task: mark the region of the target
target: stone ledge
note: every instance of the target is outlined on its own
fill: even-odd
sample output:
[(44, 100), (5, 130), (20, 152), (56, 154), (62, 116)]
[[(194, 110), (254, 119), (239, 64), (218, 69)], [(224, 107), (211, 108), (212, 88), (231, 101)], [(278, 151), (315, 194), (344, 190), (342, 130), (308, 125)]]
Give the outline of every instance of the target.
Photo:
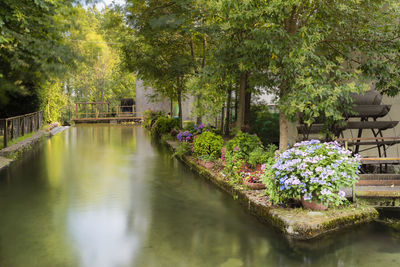
[(24, 152), (29, 150), (33, 145), (39, 142), (42, 138), (52, 136), (60, 131), (54, 131), (60, 128), (61, 131), (66, 128), (60, 127), (58, 123), (53, 123), (44, 129), (40, 130), (33, 135), (19, 142), (0, 150), (0, 170), (8, 166), (12, 162), (21, 156)]
[(13, 160), (8, 158), (2, 157), (0, 155), (0, 170), (8, 166)]
[[(274, 206), (268, 201), (268, 197), (263, 194), (263, 190), (246, 190), (244, 186), (233, 185), (226, 180), (222, 176), (199, 165), (191, 157), (186, 156), (177, 158), (195, 171), (240, 201), (247, 208), (249, 212), (255, 216), (261, 221), (272, 225), (279, 229), (288, 239), (299, 240), (307, 240), (319, 237), (331, 232), (357, 225), (370, 222), (378, 218), (378, 213), (374, 208), (366, 206), (352, 205), (350, 207), (338, 208), (333, 208), (326, 211), (316, 212), (300, 209), (292, 209)], [(176, 142), (171, 141), (167, 141), (168, 147), (173, 151)]]

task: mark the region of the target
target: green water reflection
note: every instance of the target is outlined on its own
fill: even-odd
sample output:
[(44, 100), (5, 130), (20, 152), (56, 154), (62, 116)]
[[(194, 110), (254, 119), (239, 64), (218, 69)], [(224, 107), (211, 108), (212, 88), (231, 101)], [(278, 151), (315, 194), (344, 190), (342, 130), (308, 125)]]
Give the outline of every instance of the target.
[(304, 243), (287, 242), (273, 229), (260, 223), (246, 212), (236, 201), (199, 177), (171, 157), (166, 149), (153, 142), (147, 132), (138, 127), (111, 125), (82, 125), (70, 129), (44, 142), (25, 157), (0, 173), (0, 267), (48, 266), (222, 266), (226, 267), (245, 266), (378, 266), (400, 266), (400, 233), (378, 225), (371, 225), (355, 229), (320, 240)]

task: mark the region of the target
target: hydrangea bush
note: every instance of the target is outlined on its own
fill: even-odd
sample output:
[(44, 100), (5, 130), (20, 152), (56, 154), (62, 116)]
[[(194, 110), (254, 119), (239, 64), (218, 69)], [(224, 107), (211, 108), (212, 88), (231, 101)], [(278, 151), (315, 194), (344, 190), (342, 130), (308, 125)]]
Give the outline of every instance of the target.
[(192, 142), (193, 140), (193, 134), (188, 131), (183, 131), (185, 132), (179, 132), (176, 136), (179, 141), (184, 142)]
[(287, 150), (280, 155), (270, 166), (269, 171), (265, 172), (264, 177), (264, 182), (273, 202), (278, 202), (290, 198), (300, 198), (303, 196), (304, 200), (312, 201), (316, 200), (323, 203), (328, 203), (336, 206), (341, 204), (346, 200), (344, 192), (339, 190), (340, 187), (350, 187), (358, 181), (358, 176), (360, 165), (360, 155), (352, 156), (351, 151), (345, 149), (336, 142), (321, 143), (318, 139), (296, 143), (293, 148)]

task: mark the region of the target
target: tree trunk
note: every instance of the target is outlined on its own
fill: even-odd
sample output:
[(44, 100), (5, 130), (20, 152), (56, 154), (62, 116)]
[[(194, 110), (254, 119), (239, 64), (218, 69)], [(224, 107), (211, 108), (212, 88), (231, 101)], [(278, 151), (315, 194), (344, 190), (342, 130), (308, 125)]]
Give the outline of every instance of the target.
[(238, 114), (238, 97), (239, 91), (238, 93), (238, 88), (235, 88), (235, 99), (234, 108), (235, 114), (235, 118), (234, 122), (236, 123)]
[(247, 73), (242, 73), (240, 79), (239, 96), (238, 111), (236, 124), (239, 129), (241, 129), (245, 124), (245, 117), (246, 101), (246, 97), (247, 77)]
[(225, 121), (225, 133), (223, 133), (227, 136), (229, 136), (230, 132), (231, 113), (231, 99), (232, 91), (231, 86), (228, 91), (227, 102), (226, 118)]
[(224, 122), (225, 108), (223, 105), (221, 112), (221, 119), (220, 126), (221, 134), (223, 134), (224, 124)]
[(170, 117), (173, 118), (173, 100), (174, 99), (170, 98)]
[(245, 99), (245, 110), (244, 119), (245, 125), (250, 126), (250, 121), (251, 115), (250, 111), (251, 105), (251, 92), (247, 91), (246, 90)]
[(280, 125), (279, 123), (280, 129), (280, 135), (279, 146), (279, 150), (282, 151), (286, 150), (288, 146), (288, 123), (283, 111), (280, 111)]
[(196, 95), (196, 102), (197, 112), (199, 112), (196, 118), (196, 124), (199, 125), (202, 123), (201, 106), (201, 95), (200, 93)]
[(182, 101), (181, 88), (179, 88), (178, 91), (178, 99), (179, 115), (179, 124), (178, 124), (180, 128), (184, 128), (182, 126), (183, 115), (182, 114)]

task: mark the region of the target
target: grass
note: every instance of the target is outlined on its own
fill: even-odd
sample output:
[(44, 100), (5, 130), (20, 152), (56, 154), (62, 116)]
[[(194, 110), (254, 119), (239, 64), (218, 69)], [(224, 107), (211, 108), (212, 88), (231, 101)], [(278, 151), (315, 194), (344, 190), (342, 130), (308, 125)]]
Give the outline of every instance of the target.
[[(37, 131), (33, 132), (32, 132), (11, 140), (12, 141), (9, 141), (7, 145), (8, 147), (24, 140), (32, 136), (38, 132), (39, 131), (47, 127), (49, 125), (45, 124)], [(3, 139), (4, 141), (4, 136), (0, 136), (0, 149), (2, 149), (4, 148)]]
[(17, 143), (22, 141), (32, 136), (36, 133), (38, 132), (32, 132), (27, 134), (26, 134), (15, 139), (13, 139), (10, 141), (9, 141), (7, 146), (10, 146)]

